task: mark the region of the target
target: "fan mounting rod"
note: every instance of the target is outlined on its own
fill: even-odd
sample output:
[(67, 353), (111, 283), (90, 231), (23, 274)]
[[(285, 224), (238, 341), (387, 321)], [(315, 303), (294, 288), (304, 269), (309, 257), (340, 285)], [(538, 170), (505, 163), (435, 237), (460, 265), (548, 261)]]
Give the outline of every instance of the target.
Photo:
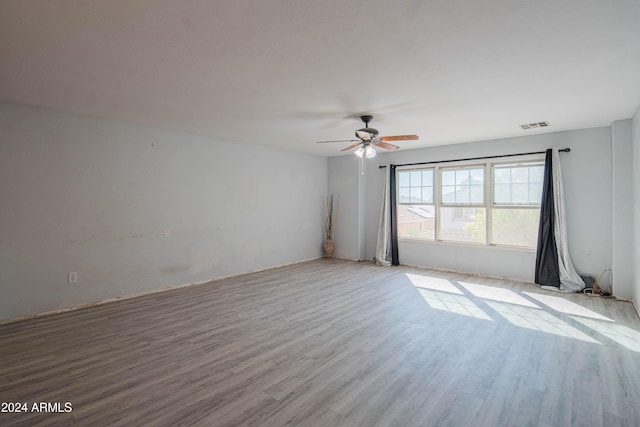
[(373, 116), (371, 115), (363, 115), (360, 117), (363, 122), (364, 122), (366, 127), (368, 127), (368, 123), (373, 119)]
[(359, 118), (364, 122), (365, 126), (364, 128), (358, 129), (355, 133), (356, 137), (363, 141), (370, 141), (378, 136), (378, 130), (368, 126), (369, 122), (372, 120), (373, 116), (371, 115), (363, 115)]

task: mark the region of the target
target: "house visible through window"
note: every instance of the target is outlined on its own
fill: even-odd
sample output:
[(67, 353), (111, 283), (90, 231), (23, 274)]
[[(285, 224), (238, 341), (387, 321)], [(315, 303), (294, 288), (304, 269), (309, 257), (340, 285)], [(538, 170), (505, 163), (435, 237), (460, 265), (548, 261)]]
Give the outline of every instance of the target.
[(434, 169), (419, 170), (403, 171), (398, 175), (398, 196), (399, 204), (397, 208), (399, 236), (421, 239), (434, 240), (435, 236), (435, 213), (433, 201), (434, 199)]
[(398, 170), (398, 221), (398, 238), (434, 241), (445, 241), (474, 244), (515, 246), (532, 248), (536, 246), (544, 166), (543, 160), (535, 159), (516, 163), (489, 163), (453, 166), (443, 164), (427, 168)]

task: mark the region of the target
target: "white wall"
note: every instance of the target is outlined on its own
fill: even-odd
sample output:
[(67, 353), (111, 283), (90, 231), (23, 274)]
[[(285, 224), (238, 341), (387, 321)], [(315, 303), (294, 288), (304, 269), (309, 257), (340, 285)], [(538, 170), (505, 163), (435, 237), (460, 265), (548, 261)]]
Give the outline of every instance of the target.
[[(581, 273), (597, 277), (612, 264), (611, 133), (609, 127), (547, 134), (404, 151), (381, 154), (367, 163), (366, 212), (366, 258), (374, 257), (381, 200), (384, 182), (384, 172), (377, 166), (389, 163), (399, 164), (535, 151), (541, 151), (552, 147), (573, 149), (570, 153), (560, 153), (564, 176), (570, 250), (576, 269)], [(478, 247), (439, 243), (423, 243), (401, 242), (399, 248), (401, 263), (532, 281), (534, 277), (535, 253), (531, 251), (489, 247)], [(329, 168), (339, 175), (342, 168), (355, 166), (339, 158), (329, 158)], [(332, 173), (328, 179), (331, 187)], [(356, 224), (352, 224), (352, 229), (357, 229)], [(349, 221), (342, 217), (338, 221)]]
[[(633, 182), (631, 178), (633, 173), (632, 121), (628, 119), (614, 122), (612, 126), (612, 224), (613, 239), (612, 264), (613, 293), (617, 297), (628, 299), (633, 295), (633, 258), (632, 254), (633, 240)], [(604, 279), (602, 285), (608, 285), (609, 281)]]
[[(0, 320), (43, 312), (101, 300), (217, 278), (320, 257), (323, 237), (323, 197), (327, 190), (327, 159), (257, 146), (224, 141), (145, 126), (0, 103)], [(67, 285), (67, 272), (78, 271), (78, 285)]]
[(335, 226), (333, 239), (335, 247), (334, 257), (344, 259), (358, 261), (366, 258), (364, 209), (366, 177), (360, 173), (358, 159), (354, 156), (333, 157), (328, 164), (328, 191), (334, 194), (338, 201), (338, 216)]
[(640, 315), (640, 220), (640, 128), (640, 108), (632, 119), (632, 137), (633, 175), (632, 179), (633, 203), (633, 240), (632, 244), (633, 270), (633, 290), (632, 297), (636, 310)]

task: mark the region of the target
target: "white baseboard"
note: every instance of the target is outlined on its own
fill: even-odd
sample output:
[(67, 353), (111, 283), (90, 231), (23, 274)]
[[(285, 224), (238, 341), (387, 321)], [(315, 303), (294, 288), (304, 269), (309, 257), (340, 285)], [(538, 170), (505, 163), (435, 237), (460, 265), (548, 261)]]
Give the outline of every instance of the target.
[(503, 276), (497, 276), (479, 273), (470, 272), (444, 268), (436, 267), (432, 267), (416, 265), (401, 263), (400, 265), (409, 267), (414, 268), (430, 270), (449, 273), (466, 275), (476, 277), (502, 280), (506, 280), (520, 283), (531, 284), (535, 286), (539, 286), (532, 281), (519, 278), (515, 278)]
[(291, 263), (274, 266), (225, 276), (218, 277), (201, 281), (197, 281), (175, 285), (170, 287), (153, 290), (132, 294), (110, 298), (104, 300), (96, 301), (49, 311), (26, 315), (5, 319), (0, 319), (0, 325), (36, 318), (54, 315), (77, 310), (115, 302), (159, 293), (189, 287), (207, 284), (226, 279), (270, 270), (278, 268), (302, 263), (322, 258), (312, 258)]

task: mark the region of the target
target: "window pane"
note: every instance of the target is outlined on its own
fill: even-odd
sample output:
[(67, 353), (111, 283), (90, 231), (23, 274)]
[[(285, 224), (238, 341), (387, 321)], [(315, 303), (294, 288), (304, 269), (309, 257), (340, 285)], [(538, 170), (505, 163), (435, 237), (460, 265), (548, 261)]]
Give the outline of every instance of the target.
[(455, 203), (458, 204), (469, 204), (469, 187), (467, 184), (466, 186), (456, 185), (455, 190)]
[(433, 203), (433, 187), (422, 187), (422, 202), (425, 203)]
[(401, 203), (410, 203), (410, 188), (400, 188), (398, 194), (398, 202)]
[(484, 202), (484, 189), (483, 185), (472, 185), (470, 188), (470, 202), (473, 204), (483, 204)]
[[(484, 169), (460, 169), (456, 170), (446, 170), (442, 172), (442, 198), (441, 200), (443, 204), (465, 205), (474, 204), (484, 204), (484, 187), (483, 183)], [(450, 183), (454, 181), (455, 185)]]
[(440, 237), (442, 240), (464, 242), (484, 243), (486, 238), (486, 208), (467, 208), (443, 207), (439, 209), (441, 214), (440, 220), (441, 230)]
[(541, 183), (530, 183), (529, 186), (529, 200), (531, 204), (539, 204), (541, 203), (542, 195), (542, 188), (543, 184)]
[(494, 182), (497, 183), (510, 183), (510, 169), (504, 168), (497, 168), (497, 166), (494, 170)]
[(482, 184), (484, 181), (484, 169), (471, 169), (470, 172), (471, 183), (474, 184)]
[(511, 204), (529, 204), (528, 184), (524, 183), (525, 184), (512, 184), (511, 189)]
[(426, 170), (407, 170), (398, 172), (398, 203), (433, 203), (433, 179), (434, 169), (428, 169)]
[(516, 167), (511, 169), (511, 181), (515, 183), (527, 183), (529, 175), (528, 174), (528, 167)]
[(400, 205), (397, 210), (398, 218), (398, 238), (412, 238), (419, 239), (434, 240), (435, 232), (435, 207), (422, 205)]
[(411, 198), (410, 203), (421, 203), (422, 199), (421, 200), (422, 195), (421, 188), (419, 187), (411, 187)]
[(493, 168), (494, 182), (494, 203), (498, 205), (539, 205), (541, 197), (542, 178), (544, 166), (539, 164), (516, 164), (497, 166)]
[(533, 166), (529, 167), (529, 181), (532, 182), (538, 182), (543, 183), (544, 165), (540, 165), (538, 166)]
[(455, 173), (456, 185), (469, 185), (470, 183), (469, 170), (456, 170)]
[(455, 171), (451, 171), (447, 170), (442, 172), (442, 185), (444, 186), (455, 185)]
[(539, 209), (532, 208), (528, 209), (503, 209), (495, 208), (492, 212), (492, 218), (493, 244), (506, 245), (532, 247), (536, 248), (537, 240), (539, 217)]
[(421, 177), (422, 175), (420, 171), (412, 171), (411, 174), (410, 181), (410, 185), (413, 187), (420, 186), (422, 185), (422, 181)]
[(510, 184), (495, 184), (494, 191), (494, 200), (496, 204), (510, 204), (511, 202)]
[(410, 173), (408, 172), (400, 171), (398, 176), (399, 178), (399, 187), (409, 187), (410, 185)]
[(433, 186), (433, 170), (425, 170), (427, 171), (422, 171), (422, 185), (425, 186)]
[(447, 186), (442, 186), (442, 202), (445, 203), (455, 203), (455, 186), (451, 185), (445, 185)]

